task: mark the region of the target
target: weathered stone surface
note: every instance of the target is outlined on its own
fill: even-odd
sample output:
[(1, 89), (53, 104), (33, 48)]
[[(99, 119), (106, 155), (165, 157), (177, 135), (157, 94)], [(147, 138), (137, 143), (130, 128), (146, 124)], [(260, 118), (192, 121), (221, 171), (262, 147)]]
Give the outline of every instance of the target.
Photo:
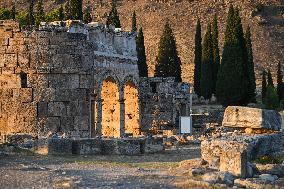
[(73, 143), (72, 150), (73, 154), (84, 155), (98, 155), (102, 153), (102, 143), (101, 139), (97, 139), (93, 138), (95, 139), (77, 139), (73, 141)]
[(239, 149), (230, 149), (226, 150), (223, 150), (220, 157), (220, 165), (219, 167), (220, 171), (227, 171), (234, 175), (234, 176), (241, 177), (245, 178), (247, 175), (247, 160), (246, 151), (243, 151)]
[(143, 153), (147, 153), (151, 154), (152, 153), (156, 153), (163, 152), (165, 149), (165, 147), (163, 143), (163, 138), (146, 138), (144, 142), (143, 140), (142, 150), (141, 148), (142, 152)]
[(256, 167), (258, 171), (262, 174), (270, 174), (275, 175), (279, 177), (283, 177), (284, 175), (284, 165), (282, 164), (256, 164)]
[(228, 172), (208, 172), (210, 173), (205, 173), (202, 177), (203, 181), (207, 182), (211, 184), (221, 183), (225, 184), (229, 186), (233, 186), (234, 182), (234, 176)]
[(136, 155), (141, 154), (141, 150), (140, 145), (141, 147), (141, 141), (138, 139), (103, 139), (102, 142), (102, 152), (103, 154), (112, 155)]
[(48, 154), (53, 155), (71, 155), (72, 153), (72, 145), (73, 141), (70, 139), (54, 138), (50, 138), (48, 141)]
[(222, 125), (226, 127), (247, 128), (259, 129), (280, 130), (281, 126), (281, 117), (279, 113), (273, 110), (269, 110), (253, 108), (236, 106), (230, 106), (226, 108)]
[(280, 151), (282, 144), (282, 134), (278, 133), (277, 134), (255, 135), (239, 134), (241, 135), (224, 134), (219, 138), (206, 140), (202, 141), (201, 146), (201, 151), (203, 159), (208, 162), (209, 166), (216, 169), (220, 169), (222, 171), (227, 171), (231, 173), (236, 176), (245, 177), (251, 177), (251, 170), (247, 170), (248, 168), (248, 164), (247, 162), (265, 155), (275, 152)]

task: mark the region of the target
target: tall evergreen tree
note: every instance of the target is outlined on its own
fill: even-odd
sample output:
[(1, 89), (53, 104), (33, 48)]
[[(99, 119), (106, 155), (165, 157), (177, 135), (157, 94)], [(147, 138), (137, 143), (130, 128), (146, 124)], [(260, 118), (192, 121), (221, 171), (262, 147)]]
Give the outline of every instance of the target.
[(121, 26), (119, 16), (115, 3), (113, 3), (112, 8), (107, 18), (106, 24), (107, 26), (112, 25), (116, 27), (114, 28), (121, 28)]
[(217, 76), (220, 65), (220, 61), (219, 46), (218, 41), (219, 43), (219, 39), (218, 34), (219, 36), (218, 27), (217, 15), (215, 15), (213, 20), (212, 27), (212, 36), (213, 54), (213, 87), (213, 93), (216, 94), (216, 88)]
[(11, 19), (14, 19), (15, 21), (16, 17), (16, 6), (14, 2), (12, 7), (11, 14)]
[(38, 26), (40, 23), (41, 22), (45, 20), (45, 15), (44, 11), (43, 4), (42, 0), (39, 0), (36, 7), (36, 13), (35, 17), (36, 25)]
[(59, 9), (58, 10), (58, 16), (61, 21), (63, 21), (65, 16), (64, 11), (64, 9), (62, 5), (61, 5)]
[(34, 3), (33, 0), (31, 0), (28, 11), (27, 21), (27, 25), (30, 26), (31, 26), (35, 25), (34, 10), (33, 11), (34, 7)]
[(276, 91), (274, 87), (270, 85), (268, 85), (265, 99), (265, 107), (266, 109), (270, 109), (277, 110), (279, 107), (279, 99)]
[(266, 72), (267, 71), (263, 70), (262, 75), (262, 92), (261, 90), (262, 97), (262, 103), (264, 104), (265, 103), (265, 99), (267, 88), (267, 83)]
[(274, 88), (274, 85), (271, 72), (269, 71), (271, 70), (268, 70), (267, 77), (267, 85), (269, 86), (273, 86)]
[(202, 49), (202, 55), (201, 74), (201, 78), (200, 82), (201, 90), (201, 96), (202, 96), (206, 99), (210, 99), (213, 93), (214, 88), (213, 73), (213, 48), (212, 39), (211, 28), (211, 24), (209, 23), (207, 27), (207, 30), (205, 36), (203, 40)]
[(82, 11), (83, 7), (82, 0), (70, 0), (70, 8), (72, 19), (79, 20), (83, 20), (83, 9)]
[(83, 19), (84, 23), (87, 23), (85, 24), (92, 22), (92, 18), (90, 8), (87, 8), (85, 13), (84, 16), (84, 21)]
[(277, 93), (280, 101), (283, 100), (284, 100), (284, 87), (283, 78), (283, 74), (280, 62), (278, 63), (277, 72)]
[(247, 57), (248, 77), (249, 80), (248, 85), (248, 90), (249, 102), (256, 102), (255, 96), (256, 96), (255, 90), (256, 91), (255, 73), (254, 69), (253, 54), (252, 47), (251, 36), (250, 27), (248, 26), (246, 30), (245, 37), (247, 53)]
[(65, 9), (64, 19), (67, 20), (72, 19), (71, 7), (70, 0), (67, 0), (66, 4), (65, 2), (64, 11)]
[(250, 90), (249, 89), (250, 77), (249, 72), (248, 57), (248, 53), (247, 49), (245, 36), (244, 33), (241, 19), (240, 14), (240, 12), (238, 8), (235, 8), (235, 14), (236, 34), (239, 46), (240, 46), (242, 55), (243, 73), (245, 77), (245, 81), (246, 93), (247, 93), (244, 97), (244, 104), (248, 104), (249, 102), (253, 101), (252, 98), (253, 94), (249, 94)]
[(196, 27), (195, 40), (195, 47), (194, 56), (195, 54), (194, 62), (195, 66), (194, 71), (194, 89), (195, 93), (199, 96), (201, 96), (200, 80), (201, 74), (201, 70), (202, 52), (202, 42), (201, 31), (201, 27), (200, 20), (198, 19)]
[(240, 27), (237, 14), (238, 16), (237, 10), (235, 10), (233, 6), (230, 6), (228, 14), (225, 35), (225, 39), (223, 51), (221, 64), (219, 69), (216, 87), (216, 93), (218, 100), (223, 106), (234, 105), (247, 105), (247, 75), (244, 69), (245, 62), (244, 57), (243, 45), (240, 39)]
[(181, 76), (181, 62), (177, 51), (175, 38), (169, 23), (168, 20), (165, 25), (163, 33), (160, 39), (159, 45), (158, 54), (156, 58), (157, 64), (155, 70), (155, 77), (175, 77), (176, 81), (182, 81)]
[(140, 78), (141, 77), (148, 77), (148, 69), (146, 59), (146, 55), (144, 42), (144, 38), (143, 29), (141, 28), (140, 27), (138, 35), (136, 39), (136, 45), (137, 55), (138, 61), (137, 61), (139, 73)]
[(132, 32), (137, 32), (137, 24), (136, 17), (136, 13), (134, 10), (132, 18)]

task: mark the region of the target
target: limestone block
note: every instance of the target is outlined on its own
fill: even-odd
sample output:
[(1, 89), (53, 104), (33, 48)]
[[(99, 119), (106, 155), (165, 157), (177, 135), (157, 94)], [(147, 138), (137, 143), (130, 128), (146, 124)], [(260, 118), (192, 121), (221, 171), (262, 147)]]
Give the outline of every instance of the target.
[(92, 79), (91, 75), (80, 75), (80, 88), (86, 88), (87, 89), (91, 88), (92, 84)]
[(49, 82), (49, 86), (53, 88), (70, 89), (74, 89), (79, 88), (79, 75), (73, 74), (49, 74), (48, 77)]
[(62, 132), (67, 132), (73, 130), (74, 130), (74, 117), (61, 117), (60, 120), (61, 125), (60, 126)]
[(163, 138), (146, 138), (146, 139), (142, 141), (142, 144), (141, 149), (142, 153), (147, 153), (151, 154), (152, 153), (156, 153), (163, 152), (165, 149), (165, 147), (163, 143)]
[(47, 117), (48, 115), (48, 106), (47, 102), (38, 102), (37, 105), (38, 117)]
[(1, 74), (0, 77), (0, 85), (1, 89), (16, 88), (21, 88), (21, 80), (19, 75), (13, 74)]
[(0, 45), (3, 46), (7, 46), (9, 43), (9, 38), (6, 38), (2, 36), (0, 38)]
[(233, 149), (234, 150), (223, 150), (220, 157), (220, 166), (219, 168), (222, 173), (222, 171), (224, 172), (228, 171), (229, 172), (235, 176), (245, 178), (247, 173), (247, 159), (246, 152), (240, 152)]
[(46, 133), (50, 131), (53, 132), (57, 132), (59, 130), (60, 126), (60, 118), (58, 117), (49, 117), (45, 119), (42, 119), (41, 124), (44, 125), (44, 132), (46, 132)]
[(226, 127), (247, 128), (263, 129), (280, 130), (281, 126), (281, 117), (279, 113), (273, 110), (269, 110), (253, 108), (245, 107), (234, 106), (230, 106), (226, 108), (222, 125)]
[(102, 153), (108, 155), (137, 155), (141, 153), (141, 148), (140, 150), (141, 143), (139, 139), (103, 139), (102, 142)]
[[(8, 100), (12, 100), (10, 99), (13, 98), (13, 89), (11, 89), (7, 88), (9, 89), (5, 88), (4, 89), (0, 89), (0, 99), (4, 101)], [(1, 75), (0, 77), (1, 79)]]
[(66, 114), (66, 108), (63, 102), (49, 102), (48, 105), (48, 115), (51, 116), (65, 116)]
[(4, 54), (4, 66), (7, 67), (17, 67), (17, 54)]
[(29, 54), (25, 53), (19, 53), (18, 56), (18, 63), (20, 67), (25, 68), (29, 67), (30, 61), (29, 62), (30, 58), (29, 60)]
[(10, 74), (14, 74), (15, 72), (15, 68), (13, 67), (2, 67), (2, 74), (6, 74), (4, 75)]
[(28, 102), (32, 102), (33, 98), (33, 89), (31, 88), (21, 88), (19, 89), (13, 89), (13, 97), (15, 101)]
[(48, 154), (53, 155), (71, 155), (72, 153), (72, 145), (73, 141), (70, 139), (52, 138), (48, 140)]
[(89, 103), (88, 101), (80, 100), (78, 102), (78, 108), (77, 106), (79, 114), (83, 116), (88, 116), (89, 114)]
[(12, 46), (20, 45), (24, 45), (24, 40), (23, 36), (22, 36), (18, 34), (16, 34), (14, 38), (10, 38), (9, 41), (9, 45)]
[(77, 139), (73, 141), (73, 146), (72, 148), (73, 154), (84, 155), (97, 155), (101, 154), (102, 150), (102, 144), (101, 139)]
[(75, 116), (74, 119), (74, 128), (77, 130), (88, 130), (89, 128), (89, 117), (87, 116)]

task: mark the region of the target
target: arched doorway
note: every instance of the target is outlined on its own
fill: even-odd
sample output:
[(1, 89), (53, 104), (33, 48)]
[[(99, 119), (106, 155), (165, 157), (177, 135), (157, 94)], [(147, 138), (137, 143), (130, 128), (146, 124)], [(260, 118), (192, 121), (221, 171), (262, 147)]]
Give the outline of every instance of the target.
[(111, 77), (108, 77), (103, 81), (101, 93), (102, 105), (102, 120), (101, 124), (102, 128), (102, 136), (105, 137), (120, 137), (120, 115), (119, 90), (118, 85), (115, 80)]
[(125, 133), (132, 134), (134, 137), (140, 135), (140, 118), (139, 105), (138, 90), (134, 83), (130, 81), (127, 81), (125, 84), (124, 88), (125, 110)]

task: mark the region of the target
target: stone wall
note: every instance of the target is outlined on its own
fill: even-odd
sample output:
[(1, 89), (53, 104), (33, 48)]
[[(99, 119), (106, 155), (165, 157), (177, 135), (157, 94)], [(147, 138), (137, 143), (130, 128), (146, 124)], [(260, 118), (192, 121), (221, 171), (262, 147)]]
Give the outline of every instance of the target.
[(140, 79), (140, 84), (141, 92), (140, 96), (141, 110), (142, 119), (141, 117), (141, 123), (143, 131), (147, 131), (149, 130), (156, 134), (158, 132), (164, 130), (169, 130), (178, 129), (179, 125), (179, 116), (189, 116), (190, 112), (190, 92), (189, 94), (190, 87), (188, 84), (184, 83), (175, 82), (174, 78), (159, 78), (144, 78)]
[(114, 30), (105, 28), (100, 25), (94, 25), (86, 26), (78, 25), (86, 29), (87, 33), (81, 33), (71, 29), (76, 26), (76, 23), (70, 24), (62, 22), (58, 25), (42, 27), (38, 30), (26, 31), (21, 31), (18, 23), (10, 20), (5, 21), (0, 21), (0, 94), (0, 135), (4, 135), (10, 133), (24, 132), (36, 135), (45, 135), (49, 132), (64, 132), (71, 135), (86, 136), (91, 136), (90, 127), (93, 134), (101, 133), (102, 113), (102, 94), (103, 82), (108, 78), (114, 80), (118, 89), (119, 105), (120, 109), (118, 114), (123, 117), (119, 122), (120, 131), (124, 129), (124, 116), (125, 110), (124, 97), (124, 87), (127, 82), (132, 82), (136, 87), (138, 82), (138, 76), (137, 61), (135, 49), (135, 35), (130, 33), (122, 32), (115, 32)]

